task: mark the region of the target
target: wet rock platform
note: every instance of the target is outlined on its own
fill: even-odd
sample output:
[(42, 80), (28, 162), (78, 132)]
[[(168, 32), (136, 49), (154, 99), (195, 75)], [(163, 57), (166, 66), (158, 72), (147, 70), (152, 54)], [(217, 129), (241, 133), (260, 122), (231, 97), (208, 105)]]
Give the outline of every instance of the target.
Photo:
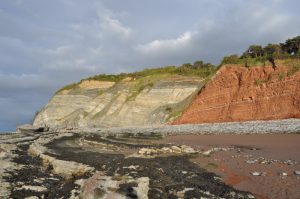
[(199, 151), (184, 145), (176, 145), (165, 142), (163, 135), (158, 133), (144, 134), (128, 134), (102, 136), (95, 133), (68, 133), (42, 132), (37, 134), (33, 132), (24, 134), (18, 133), (0, 136), (0, 172), (0, 198), (108, 198), (191, 198), (241, 198), (255, 198), (250, 192), (237, 190), (223, 181), (221, 177), (209, 171), (200, 165), (193, 162), (195, 158), (205, 155), (203, 151)]

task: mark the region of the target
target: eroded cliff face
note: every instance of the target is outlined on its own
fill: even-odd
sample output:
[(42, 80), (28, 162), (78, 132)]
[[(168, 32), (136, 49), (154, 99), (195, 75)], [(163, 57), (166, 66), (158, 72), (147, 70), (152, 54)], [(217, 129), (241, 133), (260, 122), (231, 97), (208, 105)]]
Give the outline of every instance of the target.
[(139, 126), (144, 125), (154, 125), (163, 124), (173, 120), (186, 108), (192, 99), (197, 93), (204, 83), (204, 79), (180, 76), (169, 76), (155, 79), (155, 81), (150, 78), (136, 79), (126, 78), (117, 83), (112, 82), (94, 81), (86, 81), (82, 82), (75, 88), (61, 91), (54, 96), (50, 101), (40, 112), (36, 117), (34, 121), (34, 126), (47, 126), (51, 128), (74, 128), (78, 127), (82, 128), (101, 127)]
[(300, 72), (293, 73), (289, 67), (279, 66), (274, 70), (271, 66), (250, 68), (228, 65), (221, 68), (215, 75), (213, 79), (206, 85), (180, 118), (178, 118), (173, 124), (198, 123), (223, 122), (261, 120), (281, 119), (288, 118), (300, 118)]

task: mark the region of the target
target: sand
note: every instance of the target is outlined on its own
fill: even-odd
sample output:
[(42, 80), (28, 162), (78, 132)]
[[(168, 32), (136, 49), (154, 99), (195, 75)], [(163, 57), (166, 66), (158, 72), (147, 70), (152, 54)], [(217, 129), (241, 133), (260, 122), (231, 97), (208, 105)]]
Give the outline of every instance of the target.
[[(300, 176), (295, 175), (293, 171), (300, 170), (300, 135), (295, 134), (291, 135), (279, 134), (281, 135), (187, 135), (167, 136), (166, 142), (189, 145), (200, 150), (205, 150), (214, 146), (219, 147), (233, 147), (233, 150), (216, 152), (207, 157), (201, 156), (193, 159), (193, 162), (221, 176), (227, 184), (234, 186), (237, 190), (251, 191), (257, 198), (264, 199), (271, 199), (275, 198), (282, 199), (300, 199)], [(253, 176), (250, 172), (261, 172), (264, 176)], [(287, 176), (281, 174), (286, 172)], [(254, 160), (254, 163), (250, 162)]]

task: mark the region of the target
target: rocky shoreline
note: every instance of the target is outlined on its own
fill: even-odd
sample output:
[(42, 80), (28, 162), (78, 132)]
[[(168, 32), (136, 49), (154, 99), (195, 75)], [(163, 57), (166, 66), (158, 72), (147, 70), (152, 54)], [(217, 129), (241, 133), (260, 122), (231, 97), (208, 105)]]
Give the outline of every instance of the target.
[[(215, 138), (225, 136), (259, 136), (266, 136), (270, 134), (287, 136), (292, 135), (297, 137), (300, 131), (300, 119), (294, 119), (276, 121), (261, 121), (237, 123), (169, 126), (134, 128), (84, 129), (74, 129), (40, 132), (13, 133), (0, 135), (0, 198), (25, 198), (29, 199), (44, 198), (69, 198), (73, 199), (88, 198), (166, 198), (205, 198), (218, 199), (225, 198), (242, 199), (261, 198), (252, 190), (242, 190), (235, 188), (233, 184), (221, 178), (222, 173), (209, 169), (216, 166), (214, 162), (218, 157), (229, 157), (225, 162), (239, 160), (231, 158), (246, 150), (260, 150), (260, 146), (256, 148), (249, 145), (229, 144), (222, 146), (218, 144)], [(215, 135), (210, 144), (202, 141), (204, 136)], [(298, 162), (287, 168), (299, 171)], [(252, 165), (252, 159), (245, 159), (246, 165)], [(294, 177), (292, 182), (297, 184), (299, 180)], [(275, 165), (285, 161), (271, 162)], [(196, 136), (189, 141), (189, 136)], [(294, 153), (296, 149), (291, 148)], [(223, 161), (217, 163), (222, 165)], [(287, 174), (282, 170), (283, 175)]]
[[(1, 172), (0, 179), (0, 198), (69, 198), (73, 199), (86, 198), (182, 198), (202, 197), (215, 199), (224, 198), (242, 198), (249, 199), (255, 197), (250, 193), (237, 190), (225, 184), (218, 176), (199, 167), (190, 160), (193, 156), (199, 154), (192, 149), (186, 148), (185, 152), (176, 150), (181, 146), (172, 146), (162, 143), (161, 137), (157, 135), (144, 135), (102, 136), (98, 134), (88, 133), (81, 134), (71, 133), (43, 132), (39, 133), (29, 133), (25, 134), (17, 133), (0, 137), (0, 168)], [(145, 148), (154, 150), (163, 146), (169, 150), (164, 153), (141, 153)]]

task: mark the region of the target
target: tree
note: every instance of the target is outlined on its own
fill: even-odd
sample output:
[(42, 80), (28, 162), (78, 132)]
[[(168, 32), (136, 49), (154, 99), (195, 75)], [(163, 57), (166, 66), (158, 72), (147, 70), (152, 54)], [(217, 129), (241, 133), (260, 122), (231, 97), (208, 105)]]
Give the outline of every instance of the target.
[(291, 39), (289, 39), (283, 44), (281, 44), (281, 47), (284, 52), (286, 52), (291, 55), (295, 55), (299, 53), (300, 45), (300, 36), (298, 36)]
[(221, 63), (222, 65), (225, 64), (238, 64), (240, 61), (240, 59), (238, 55), (234, 54), (234, 55), (225, 56), (222, 61)]
[(193, 68), (197, 69), (202, 68), (203, 68), (204, 64), (204, 62), (200, 60), (199, 61), (195, 61), (193, 65)]
[(267, 56), (271, 56), (275, 58), (279, 58), (282, 53), (282, 50), (280, 45), (276, 44), (268, 44), (265, 48), (264, 46), (264, 51)]
[(263, 50), (262, 46), (258, 45), (251, 45), (243, 55), (244, 56), (249, 57), (249, 56), (253, 58), (260, 57), (264, 55), (264, 48)]
[(184, 65), (183, 63), (181, 67), (186, 68), (192, 68), (193, 67), (192, 64), (188, 63), (185, 63)]
[(184, 73), (188, 71), (193, 67), (192, 64), (188, 63), (184, 63), (186, 64), (182, 64), (179, 68), (179, 71), (182, 73)]
[(281, 57), (283, 53), (280, 45), (276, 44), (268, 44), (264, 49), (264, 51), (266, 55), (267, 60), (271, 63), (274, 70), (276, 69), (276, 65), (275, 60), (276, 58), (280, 58)]

